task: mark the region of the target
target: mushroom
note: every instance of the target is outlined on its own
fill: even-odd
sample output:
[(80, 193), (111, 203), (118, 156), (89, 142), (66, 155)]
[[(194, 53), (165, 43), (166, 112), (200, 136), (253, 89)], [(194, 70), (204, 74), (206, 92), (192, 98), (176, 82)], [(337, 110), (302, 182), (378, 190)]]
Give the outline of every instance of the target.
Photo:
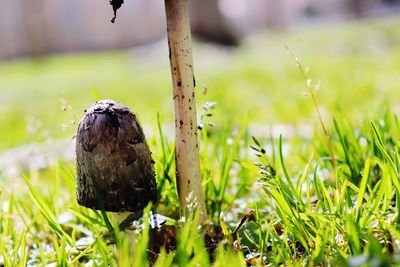
[(113, 100), (102, 100), (97, 102), (89, 108), (79, 124), (76, 136), (76, 145), (77, 201), (81, 205), (92, 209), (115, 212), (140, 212), (150, 201), (155, 202), (157, 198), (157, 193), (153, 160), (142, 129), (134, 113), (124, 105)]
[[(176, 151), (175, 155), (176, 163), (176, 177), (181, 216), (183, 214), (189, 200), (193, 202), (197, 201), (197, 207), (200, 212), (200, 224), (206, 216), (205, 205), (202, 194), (202, 186), (200, 168), (199, 152), (197, 136), (197, 126), (195, 94), (194, 90), (195, 86), (195, 78), (193, 72), (192, 48), (190, 26), (188, 0), (165, 0), (166, 17), (170, 64), (173, 86), (173, 93), (175, 116), (175, 129)], [(109, 0), (116, 16), (116, 10), (123, 4), (124, 0)], [(116, 19), (114, 15), (112, 22)]]
[(197, 136), (197, 128), (196, 107), (195, 94), (194, 90), (195, 86), (195, 79), (193, 69), (192, 49), (188, 0), (165, 0), (166, 17), (170, 64), (173, 84), (173, 94), (175, 114), (175, 129), (176, 151), (175, 155), (176, 163), (176, 176), (181, 215), (187, 205), (190, 198), (197, 201), (197, 206), (200, 212), (200, 223), (205, 219), (206, 215), (205, 205), (202, 194), (202, 186), (200, 168), (199, 152)]

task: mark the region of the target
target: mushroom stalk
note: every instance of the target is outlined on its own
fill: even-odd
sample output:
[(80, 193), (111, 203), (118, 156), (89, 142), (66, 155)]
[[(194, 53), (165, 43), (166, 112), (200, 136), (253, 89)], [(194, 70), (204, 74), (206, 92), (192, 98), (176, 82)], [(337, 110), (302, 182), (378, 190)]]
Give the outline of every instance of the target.
[(173, 85), (173, 94), (175, 114), (176, 160), (176, 173), (177, 185), (181, 215), (182, 215), (189, 199), (197, 201), (197, 207), (201, 214), (200, 222), (204, 219), (206, 214), (202, 191), (197, 130), (196, 107), (194, 90), (195, 86), (195, 78), (193, 72), (192, 47), (188, 4), (188, 0), (165, 0), (169, 53), (170, 63)]

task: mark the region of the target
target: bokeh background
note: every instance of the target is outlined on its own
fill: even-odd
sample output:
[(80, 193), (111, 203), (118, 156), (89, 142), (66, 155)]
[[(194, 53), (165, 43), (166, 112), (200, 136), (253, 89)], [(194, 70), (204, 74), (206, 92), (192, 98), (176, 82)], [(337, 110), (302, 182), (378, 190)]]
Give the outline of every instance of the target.
[[(8, 1), (2, 0), (0, 14), (0, 41), (2, 45), (0, 52), (0, 59), (4, 60), (25, 57), (41, 57), (51, 54), (82, 51), (95, 51), (113, 49), (129, 48), (133, 46), (144, 45), (163, 38), (165, 34), (165, 18), (163, 1), (126, 0), (118, 14), (118, 23), (114, 25), (109, 23), (112, 16), (111, 8), (107, 1), (101, 1), (89, 0), (85, 1), (71, 0), (50, 1), (42, 0), (33, 1), (23, 0)], [(398, 0), (329, 0), (325, 1), (311, 0), (284, 0), (280, 1), (266, 0), (191, 0), (191, 14), (194, 34), (204, 37), (208, 40), (216, 41), (226, 44), (236, 44), (239, 38), (259, 30), (292, 26), (296, 24), (315, 24), (323, 21), (329, 22), (346, 20), (371, 16), (396, 14), (399, 10)]]
[[(400, 1), (393, 0), (190, 0), (198, 103), (198, 117), (203, 112), (202, 105), (207, 102), (217, 102), (211, 121), (221, 128), (228, 124), (240, 124), (245, 120), (262, 134), (275, 125), (290, 125), (301, 131), (316, 122), (311, 99), (305, 95), (307, 86), (294, 60), (285, 49), (286, 45), (309, 70), (308, 75), (314, 82), (321, 81), (317, 96), (322, 113), (329, 125), (334, 114), (341, 113), (354, 123), (368, 119), (388, 107), (398, 113), (400, 94)], [(41, 165), (49, 158), (56, 156), (71, 158), (73, 153), (72, 139), (82, 113), (97, 99), (112, 98), (124, 103), (136, 112), (150, 135), (155, 126), (158, 113), (166, 127), (173, 122), (173, 108), (164, 11), (164, 2), (160, 0), (127, 0), (118, 12), (116, 23), (111, 23), (112, 9), (107, 0), (61, 0), (57, 1), (39, 0), (0, 0), (0, 167), (5, 169), (15, 165), (32, 164)], [(37, 159), (34, 155), (52, 152), (51, 156)]]

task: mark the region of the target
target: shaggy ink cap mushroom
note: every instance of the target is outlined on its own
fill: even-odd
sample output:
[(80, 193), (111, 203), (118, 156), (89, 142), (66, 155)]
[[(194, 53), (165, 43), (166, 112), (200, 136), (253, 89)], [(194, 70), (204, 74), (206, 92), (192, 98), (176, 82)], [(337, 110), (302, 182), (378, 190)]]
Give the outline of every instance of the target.
[(143, 210), (150, 201), (155, 202), (157, 198), (155, 175), (151, 153), (145, 139), (143, 131), (134, 113), (124, 105), (113, 100), (102, 100), (97, 102), (89, 108), (79, 124), (76, 136), (76, 146), (77, 200), (80, 205), (93, 209), (115, 212), (134, 212)]

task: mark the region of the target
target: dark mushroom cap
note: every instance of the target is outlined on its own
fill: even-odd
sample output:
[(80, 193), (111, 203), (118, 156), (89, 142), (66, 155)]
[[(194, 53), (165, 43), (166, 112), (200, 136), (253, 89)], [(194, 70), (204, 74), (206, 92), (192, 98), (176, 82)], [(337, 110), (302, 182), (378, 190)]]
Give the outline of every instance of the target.
[(124, 105), (113, 100), (100, 100), (89, 108), (79, 124), (76, 137), (77, 200), (80, 205), (94, 209), (117, 212), (129, 211), (133, 212), (141, 210), (151, 201), (156, 202), (157, 194), (153, 161), (141, 127), (134, 114)]

